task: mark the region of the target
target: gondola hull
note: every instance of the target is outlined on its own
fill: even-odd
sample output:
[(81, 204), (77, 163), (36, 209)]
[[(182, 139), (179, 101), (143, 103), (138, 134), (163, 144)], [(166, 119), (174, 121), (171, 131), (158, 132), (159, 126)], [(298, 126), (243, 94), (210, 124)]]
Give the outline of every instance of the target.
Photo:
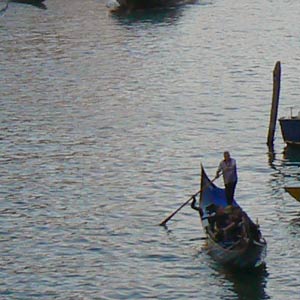
[(228, 267), (236, 269), (253, 268), (259, 267), (264, 264), (264, 258), (266, 254), (266, 246), (265, 242), (257, 244), (251, 243), (245, 244), (245, 246), (241, 248), (235, 249), (230, 249), (228, 250), (217, 243), (208, 235), (208, 240), (207, 247), (209, 255), (216, 261), (221, 264)]
[[(235, 239), (231, 241), (217, 240), (214, 234), (209, 223), (209, 213), (208, 208), (212, 206), (225, 208), (227, 205), (225, 190), (220, 188), (213, 184), (207, 176), (203, 168), (202, 167), (201, 182), (201, 194), (199, 203), (201, 212), (201, 222), (207, 236), (207, 247), (208, 253), (214, 260), (223, 265), (232, 268), (244, 269), (245, 268), (255, 268), (264, 264), (264, 259), (266, 255), (266, 249), (267, 245), (265, 240), (262, 236), (258, 226), (254, 224), (247, 214), (243, 212), (245, 227), (247, 228), (246, 235)], [(241, 209), (237, 202), (234, 200), (231, 206)]]

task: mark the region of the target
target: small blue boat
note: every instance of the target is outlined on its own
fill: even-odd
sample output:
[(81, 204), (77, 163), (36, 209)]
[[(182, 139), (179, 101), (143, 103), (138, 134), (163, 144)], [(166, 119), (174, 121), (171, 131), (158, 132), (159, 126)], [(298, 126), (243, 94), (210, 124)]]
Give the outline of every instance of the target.
[[(207, 247), (209, 255), (216, 261), (221, 264), (230, 268), (243, 269), (255, 268), (264, 265), (264, 260), (266, 253), (267, 244), (261, 233), (258, 225), (253, 222), (250, 218), (241, 208), (238, 203), (234, 200), (232, 205), (228, 206), (226, 199), (225, 190), (216, 186), (208, 177), (202, 166), (201, 179), (201, 193), (199, 201), (199, 210), (201, 222), (207, 237)], [(224, 236), (220, 237), (216, 226), (216, 222), (212, 220), (219, 212), (220, 208), (230, 215), (228, 208), (230, 209), (232, 214), (236, 211), (240, 212), (242, 218), (238, 222), (241, 230), (238, 234), (236, 230), (234, 235)]]
[(300, 147), (300, 113), (296, 116), (291, 116), (287, 118), (285, 117), (280, 118), (279, 121), (281, 129), (283, 139), (286, 144), (292, 146), (298, 146)]

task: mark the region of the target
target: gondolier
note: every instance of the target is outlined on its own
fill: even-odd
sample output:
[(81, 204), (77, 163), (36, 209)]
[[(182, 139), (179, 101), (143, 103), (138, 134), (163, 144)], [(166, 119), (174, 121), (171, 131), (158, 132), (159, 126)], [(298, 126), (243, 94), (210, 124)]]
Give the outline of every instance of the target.
[(221, 161), (217, 170), (216, 174), (216, 178), (218, 178), (222, 172), (225, 186), (226, 197), (228, 205), (231, 205), (234, 199), (234, 195), (237, 182), (238, 179), (237, 174), (237, 167), (235, 159), (231, 157), (229, 152), (225, 150), (224, 155), (224, 160)]

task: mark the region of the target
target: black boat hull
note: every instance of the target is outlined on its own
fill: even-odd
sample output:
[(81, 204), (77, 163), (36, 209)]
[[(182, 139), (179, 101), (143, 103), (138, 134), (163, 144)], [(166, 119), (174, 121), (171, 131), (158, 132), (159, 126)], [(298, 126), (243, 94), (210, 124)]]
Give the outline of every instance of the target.
[(165, 7), (175, 2), (171, 0), (117, 0), (121, 8), (130, 9), (147, 9), (159, 7)]
[(209, 236), (208, 239), (207, 249), (209, 254), (214, 260), (223, 265), (231, 268), (238, 269), (247, 269), (256, 268), (261, 266), (265, 264), (264, 259), (266, 255), (266, 243), (263, 239), (260, 243), (252, 241), (246, 244), (242, 247), (237, 249), (232, 249), (226, 250), (228, 249), (222, 247), (217, 243)]

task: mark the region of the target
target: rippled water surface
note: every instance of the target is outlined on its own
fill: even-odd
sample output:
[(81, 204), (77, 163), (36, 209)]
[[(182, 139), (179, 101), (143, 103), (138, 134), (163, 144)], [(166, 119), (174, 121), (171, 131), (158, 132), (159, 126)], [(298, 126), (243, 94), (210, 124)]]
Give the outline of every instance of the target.
[[(0, 233), (0, 299), (203, 299), (250, 300), (273, 299), (299, 299), (300, 245), (300, 204), (283, 190), (286, 184), (298, 185), (300, 153), (283, 154), (284, 146), (280, 133), (276, 132), (274, 160), (268, 153), (266, 142), (272, 94), (272, 72), (277, 60), (282, 62), (282, 83), (279, 116), (288, 115), (291, 106), (300, 109), (299, 86), (300, 51), (299, 28), (300, 2), (295, 0), (275, 1), (235, 1), (229, 0), (195, 1), (163, 10), (125, 14), (110, 13), (105, 0), (45, 0), (46, 9), (12, 2), (0, 16), (0, 138), (1, 142)], [(204, 164), (209, 175), (213, 177), (223, 152), (228, 149), (238, 162), (239, 180), (236, 193), (237, 200), (254, 220), (258, 219), (262, 231), (268, 242), (266, 269), (259, 273), (233, 273), (218, 266), (204, 251), (205, 239), (197, 216), (188, 206), (181, 210), (164, 228), (157, 225), (199, 189), (200, 162)]]

